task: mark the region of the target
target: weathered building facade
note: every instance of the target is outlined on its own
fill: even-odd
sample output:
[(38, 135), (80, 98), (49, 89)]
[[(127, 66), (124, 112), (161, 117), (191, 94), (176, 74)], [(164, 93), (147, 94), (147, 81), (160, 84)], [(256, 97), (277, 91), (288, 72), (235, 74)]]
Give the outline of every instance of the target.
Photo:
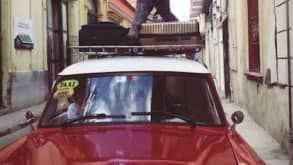
[[(47, 60), (46, 55), (47, 41), (46, 4), (46, 0), (1, 0), (0, 6), (1, 8), (1, 65), (2, 69), (1, 76), (1, 104), (9, 109), (18, 109), (22, 106), (27, 106), (30, 104), (36, 104), (44, 99), (48, 91), (47, 82)], [(15, 48), (16, 44), (15, 39), (19, 36), (24, 34), (26, 35), (24, 41), (32, 40), (32, 44), (33, 48)]]
[(288, 150), (289, 146), (290, 133), (292, 129), (292, 85), (293, 67), (292, 53), (293, 39), (292, 27), (293, 17), (292, 12), (293, 8), (291, 0), (214, 0), (211, 4), (209, 12), (206, 16), (205, 20), (206, 44), (210, 46), (207, 50), (209, 66), (217, 80), (219, 88), (234, 102), (246, 108), (254, 119), (259, 123)]
[[(112, 21), (109, 16), (110, 10), (116, 12), (117, 9), (120, 13), (118, 23), (129, 27), (132, 16), (134, 12), (134, 8), (128, 4), (126, 0), (114, 1), (112, 3), (116, 10), (110, 9), (108, 0), (1, 0), (0, 5), (1, 49), (0, 53), (1, 57), (0, 93), (0, 106), (5, 108), (0, 111), (1, 112), (21, 109), (41, 102), (46, 98), (51, 85), (59, 72), (73, 61), (72, 53), (69, 48), (70, 46), (78, 44), (78, 34), (82, 25), (98, 21)], [(125, 15), (122, 13), (128, 13)]]
[(208, 33), (206, 33), (206, 27), (209, 22), (207, 21), (210, 5), (212, 1), (213, 0), (191, 0), (190, 3), (190, 21), (197, 21), (199, 24), (199, 30), (201, 37), (201, 42), (202, 46), (201, 50), (197, 55), (198, 57), (196, 58), (200, 58), (205, 64), (209, 65), (209, 54), (208, 50), (210, 50), (209, 48), (209, 44), (207, 41), (208, 38), (207, 37)]

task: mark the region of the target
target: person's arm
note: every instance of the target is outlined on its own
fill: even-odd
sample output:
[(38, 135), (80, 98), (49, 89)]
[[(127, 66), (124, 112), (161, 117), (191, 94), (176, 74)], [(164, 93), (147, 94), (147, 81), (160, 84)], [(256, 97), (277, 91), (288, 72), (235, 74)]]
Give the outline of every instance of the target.
[(70, 120), (77, 118), (79, 116), (80, 112), (81, 109), (79, 105), (75, 103), (71, 103), (68, 107), (67, 114), (67, 118)]

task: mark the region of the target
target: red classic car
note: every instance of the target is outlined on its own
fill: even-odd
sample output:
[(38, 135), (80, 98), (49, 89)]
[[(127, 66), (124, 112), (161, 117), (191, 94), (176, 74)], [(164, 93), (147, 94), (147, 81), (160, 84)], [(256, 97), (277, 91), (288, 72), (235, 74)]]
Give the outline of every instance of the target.
[[(61, 72), (52, 90), (50, 98), (36, 128), (28, 135), (7, 146), (0, 151), (0, 164), (5, 165), (104, 165), (109, 164), (126, 165), (131, 164), (218, 165), (258, 165), (265, 164), (238, 134), (235, 130), (234, 125), (229, 125), (226, 118), (210, 72), (199, 63), (188, 59), (164, 57), (129, 57), (124, 56), (89, 60), (69, 66)], [(243, 120), (242, 112), (237, 112), (231, 115), (235, 125)], [(33, 120), (34, 116), (29, 112), (27, 116), (28, 120)]]

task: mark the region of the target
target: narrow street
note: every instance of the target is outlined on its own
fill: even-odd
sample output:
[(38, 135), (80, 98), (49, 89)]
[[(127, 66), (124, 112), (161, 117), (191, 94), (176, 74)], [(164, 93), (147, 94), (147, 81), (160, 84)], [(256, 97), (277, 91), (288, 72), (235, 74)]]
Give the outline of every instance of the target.
[[(129, 116), (138, 116), (150, 122), (165, 123), (165, 119), (178, 124), (189, 124), (194, 128), (198, 123), (209, 125), (228, 126), (223, 114), (216, 112), (220, 105), (213, 92), (220, 91), (226, 116), (230, 123), (241, 123), (235, 128), (245, 140), (268, 165), (293, 165), (293, 36), (293, 0), (24, 0), (0, 0), (0, 149), (31, 132), (28, 122), (36, 120), (32, 116), (25, 118), (26, 111), (31, 111), (35, 116), (40, 117), (47, 100), (50, 104), (46, 116), (42, 122), (51, 127), (75, 123), (80, 119), (90, 123), (96, 118), (102, 118), (106, 121), (118, 121), (124, 118), (128, 122)], [(246, 147), (234, 145), (241, 140), (233, 129), (222, 129), (232, 134), (225, 135), (227, 141), (223, 142), (223, 131), (220, 135), (212, 128), (216, 138), (199, 147), (205, 146), (203, 154), (206, 158), (195, 158), (204, 159), (202, 164), (212, 164), (218, 161), (231, 162), (232, 160), (240, 164), (262, 163), (257, 156)], [(156, 139), (158, 144), (163, 140), (161, 155), (171, 154), (169, 161), (178, 161), (181, 156), (186, 158), (199, 150), (186, 150), (190, 155), (183, 153), (175, 153), (169, 145), (180, 144), (182, 136), (172, 138), (159, 134), (162, 139)], [(153, 108), (176, 113), (162, 117), (160, 112), (153, 117)], [(85, 152), (79, 151), (80, 157), (86, 158), (94, 145), (88, 145), (89, 149)], [(137, 74), (153, 75), (140, 81)], [(92, 139), (85, 137), (86, 142), (100, 145)], [(69, 148), (69, 155), (76, 156), (76, 150)], [(144, 134), (146, 143), (155, 141)], [(208, 84), (202, 88), (192, 81)], [(115, 156), (124, 156), (125, 153), (118, 150)], [(73, 138), (71, 142), (75, 144), (83, 140)], [(244, 114), (244, 122), (241, 113), (233, 113), (240, 109)], [(200, 138), (205, 137), (204, 126), (202, 135), (195, 135)], [(187, 81), (184, 77), (199, 77)], [(201, 110), (200, 116), (196, 113), (197, 109)], [(138, 57), (131, 64), (132, 57)], [(116, 63), (112, 60), (118, 56)], [(87, 113), (86, 108), (93, 109)], [(90, 121), (87, 117), (95, 118)], [(187, 137), (188, 144), (192, 143)], [(230, 148), (226, 145), (229, 140)], [(141, 104), (145, 108), (138, 108)], [(81, 151), (83, 146), (78, 146)], [(185, 151), (183, 144), (181, 149)], [(104, 81), (100, 81), (100, 76)]]

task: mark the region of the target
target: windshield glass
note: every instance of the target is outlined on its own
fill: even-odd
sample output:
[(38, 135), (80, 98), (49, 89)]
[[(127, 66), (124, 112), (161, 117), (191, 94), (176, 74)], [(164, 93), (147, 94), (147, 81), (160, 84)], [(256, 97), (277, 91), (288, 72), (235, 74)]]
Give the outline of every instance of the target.
[[(122, 74), (116, 74), (101, 76), (89, 76), (67, 77), (59, 80), (56, 84), (54, 88), (53, 94), (46, 109), (41, 122), (41, 126), (52, 126), (61, 125), (67, 123), (73, 124), (94, 123), (131, 122), (180, 123), (187, 124), (187, 121), (193, 121), (197, 124), (210, 125), (220, 125), (221, 121), (212, 95), (206, 77), (202, 76), (178, 74), (152, 74), (148, 73)], [(91, 116), (91, 118), (86, 117)]]

